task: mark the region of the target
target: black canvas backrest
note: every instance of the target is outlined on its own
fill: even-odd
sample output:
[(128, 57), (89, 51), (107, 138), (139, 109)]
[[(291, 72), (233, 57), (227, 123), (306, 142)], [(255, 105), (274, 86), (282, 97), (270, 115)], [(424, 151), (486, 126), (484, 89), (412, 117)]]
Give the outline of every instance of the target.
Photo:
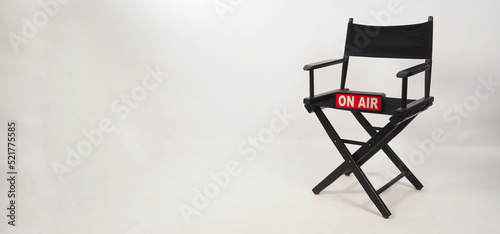
[(344, 55), (349, 56), (372, 57), (391, 58), (428, 59), (432, 59), (432, 46), (433, 26), (432, 17), (429, 17), (429, 21), (424, 23), (419, 24), (395, 26), (373, 26), (356, 24), (352, 23), (352, 18), (349, 22)]

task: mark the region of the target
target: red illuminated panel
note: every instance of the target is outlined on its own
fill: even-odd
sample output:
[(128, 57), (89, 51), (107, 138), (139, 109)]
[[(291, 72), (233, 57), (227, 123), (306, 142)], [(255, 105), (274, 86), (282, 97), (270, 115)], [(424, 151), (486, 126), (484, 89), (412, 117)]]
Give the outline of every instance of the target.
[(382, 96), (359, 95), (355, 94), (350, 94), (336, 93), (336, 101), (335, 108), (346, 109), (362, 110), (369, 111), (378, 111), (378, 112), (382, 111)]

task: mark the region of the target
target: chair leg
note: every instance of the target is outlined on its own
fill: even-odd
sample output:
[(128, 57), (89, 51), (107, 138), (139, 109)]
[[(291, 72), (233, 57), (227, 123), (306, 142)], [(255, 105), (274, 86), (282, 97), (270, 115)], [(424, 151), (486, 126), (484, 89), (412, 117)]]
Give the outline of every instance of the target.
[(352, 171), (358, 180), (369, 197), (375, 205), (384, 218), (388, 218), (391, 214), (389, 210), (385, 204), (382, 200), (377, 192), (373, 186), (369, 181), (364, 173), (360, 168), (356, 162), (352, 161), (349, 163)]
[[(394, 164), (402, 173), (406, 171), (406, 173), (405, 177), (410, 181), (417, 190), (419, 190), (424, 187), (421, 183), (409, 169), (402, 161), (392, 149), (387, 145), (385, 145), (382, 149), (384, 152)], [(377, 132), (373, 129), (373, 127), (369, 122), (361, 113), (357, 112), (352, 112), (355, 117), (369, 135), (373, 137)]]
[(318, 184), (312, 190), (314, 194), (318, 194), (330, 185), (348, 170), (349, 168), (348, 164), (344, 162), (339, 166), (331, 173)]
[[(348, 169), (353, 172), (367, 194), (383, 216), (383, 217), (388, 218), (391, 214), (387, 207), (380, 197), (359, 166), (357, 161), (361, 161), (364, 157), (355, 156), (351, 155), (349, 151), (338, 134), (337, 133), (320, 108), (315, 108), (314, 111), (327, 133), (344, 159), (346, 161), (334, 171), (317, 186), (319, 191), (323, 189), (336, 179), (347, 172), (342, 165), (346, 164)], [(368, 149), (360, 150), (364, 148), (362, 146), (357, 152), (361, 151), (363, 156), (371, 154), (371, 156), (379, 150)], [(380, 142), (376, 142), (373, 146), (379, 146), (385, 138), (381, 138)]]
[[(371, 139), (366, 142), (366, 144), (361, 147), (355, 152), (352, 155), (355, 160), (360, 167), (365, 163), (372, 157), (380, 150), (387, 146), (387, 144), (403, 130), (415, 117), (412, 117), (404, 122), (397, 124), (390, 122), (385, 126), (377, 132), (372, 135)], [(352, 173), (349, 169), (346, 174)]]
[(418, 190), (422, 190), (423, 186), (419, 180), (416, 177), (410, 170), (401, 160), (389, 146), (388, 146), (383, 149), (383, 150), (389, 158), (396, 166), (402, 172), (406, 172), (405, 176), (412, 185)]

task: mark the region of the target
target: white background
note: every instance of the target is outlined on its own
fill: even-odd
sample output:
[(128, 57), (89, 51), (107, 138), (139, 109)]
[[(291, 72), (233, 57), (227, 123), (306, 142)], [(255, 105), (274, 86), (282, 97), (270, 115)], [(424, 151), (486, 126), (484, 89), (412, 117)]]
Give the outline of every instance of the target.
[[(443, 233), (498, 232), (500, 214), (499, 157), (499, 79), (500, 4), (494, 0), (462, 1), (411, 1), (407, 0), (347, 1), (180, 0), (114, 1), (61, 1), (44, 8), (45, 1), (0, 1), (0, 113), (1, 138), (0, 183), (0, 233), (333, 233), (388, 232)], [(390, 25), (426, 22), (428, 15), (434, 16), (434, 59), (432, 93), (436, 103), (415, 120), (391, 145), (424, 184), (423, 191), (415, 191), (405, 178), (381, 195), (393, 215), (385, 221), (353, 177), (341, 178), (317, 197), (310, 190), (342, 161), (315, 116), (303, 109), (302, 98), (308, 95), (308, 75), (302, 68), (307, 63), (341, 57), (348, 17), (359, 23)], [(353, 89), (385, 92), (389, 96), (399, 96), (400, 82), (395, 76), (396, 72), (421, 61), (352, 59), (347, 87)], [(7, 121), (17, 121), (17, 148), (16, 227), (7, 226)], [(376, 186), (380, 186), (398, 172), (382, 153), (362, 168)], [(368, 137), (346, 111), (326, 111), (341, 135), (362, 140)], [(96, 132), (102, 121), (108, 121), (111, 130), (94, 143), (87, 156), (74, 157), (73, 165), (68, 165), (68, 149), (90, 141), (83, 132)], [(338, 88), (340, 66), (318, 71), (317, 92)], [(149, 91), (141, 87), (149, 70), (162, 71), (162, 81)], [(121, 95), (138, 95), (143, 94), (126, 114), (111, 107), (115, 104), (125, 108)], [(423, 77), (410, 81), (410, 97), (417, 98), (423, 94)], [(211, 174), (227, 175), (219, 186)], [(54, 169), (54, 165), (67, 165), (67, 172)], [(17, 44), (12, 41), (13, 34), (25, 39)], [(194, 213), (182, 213), (180, 207), (191, 207)], [(373, 116), (376, 122), (385, 123), (386, 117)], [(27, 35), (26, 24), (36, 25)], [(255, 137), (259, 146), (252, 146), (250, 140)], [(227, 10), (217, 12), (216, 3)], [(229, 164), (232, 174), (224, 174)], [(489, 78), (494, 85), (483, 85)], [(442, 134), (433, 138), (433, 132)]]

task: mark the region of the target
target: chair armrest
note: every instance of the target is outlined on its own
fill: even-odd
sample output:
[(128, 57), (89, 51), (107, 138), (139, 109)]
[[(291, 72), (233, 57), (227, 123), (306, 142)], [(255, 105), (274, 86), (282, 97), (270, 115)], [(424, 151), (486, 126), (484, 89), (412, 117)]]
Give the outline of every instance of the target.
[(426, 63), (422, 63), (422, 64), (417, 65), (398, 72), (396, 76), (399, 78), (406, 78), (414, 75), (429, 69), (430, 67), (430, 65)]
[(346, 60), (347, 62), (347, 58), (343, 58), (341, 59), (337, 59), (327, 60), (319, 62), (309, 64), (305, 65), (303, 69), (307, 71), (313, 70), (316, 69), (333, 65), (345, 62)]
[(426, 63), (422, 63), (422, 64), (417, 65), (398, 72), (396, 76), (399, 78), (402, 78), (402, 87), (401, 104), (401, 108), (406, 109), (407, 107), (407, 97), (408, 81), (408, 77), (412, 76), (419, 73), (427, 70), (430, 69), (430, 64)]

